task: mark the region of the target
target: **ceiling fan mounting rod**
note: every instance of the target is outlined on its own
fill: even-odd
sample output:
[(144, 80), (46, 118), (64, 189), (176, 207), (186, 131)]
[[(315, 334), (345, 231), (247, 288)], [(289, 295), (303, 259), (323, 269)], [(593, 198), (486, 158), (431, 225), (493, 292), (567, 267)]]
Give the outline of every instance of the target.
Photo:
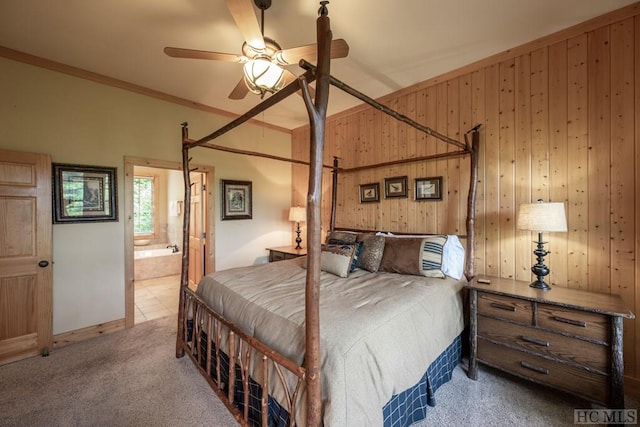
[(266, 10), (271, 7), (272, 0), (254, 0), (254, 4), (261, 10), (261, 32), (264, 37), (264, 16), (265, 10)]

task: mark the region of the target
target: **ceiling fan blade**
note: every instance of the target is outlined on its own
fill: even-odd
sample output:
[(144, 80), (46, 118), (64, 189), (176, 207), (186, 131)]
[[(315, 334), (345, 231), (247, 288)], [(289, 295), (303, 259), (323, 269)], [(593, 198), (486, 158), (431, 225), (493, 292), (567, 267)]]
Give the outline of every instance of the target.
[(165, 54), (171, 57), (197, 59), (216, 60), (229, 62), (242, 63), (246, 62), (247, 58), (241, 55), (230, 54), (206, 51), (169, 47), (165, 47), (164, 50)]
[(227, 6), (234, 20), (247, 44), (256, 50), (264, 50), (266, 46), (265, 45), (260, 26), (254, 11), (252, 0), (226, 0)]
[[(289, 84), (297, 79), (297, 76), (288, 70), (284, 69), (284, 81), (285, 86)], [(312, 86), (308, 86), (310, 94), (313, 100), (314, 98), (315, 100), (315, 90)], [(302, 91), (298, 90), (296, 93), (301, 96), (302, 96)]]
[[(308, 61), (314, 63), (317, 61), (317, 43), (277, 51), (273, 56), (277, 63), (281, 65), (297, 64), (303, 58)], [(342, 58), (347, 56), (349, 51), (349, 46), (344, 39), (337, 39), (332, 41), (331, 46), (331, 58)]]
[(235, 87), (232, 91), (229, 96), (229, 99), (238, 100), (244, 99), (247, 94), (248, 94), (249, 90), (244, 80), (244, 78), (241, 78), (237, 85)]

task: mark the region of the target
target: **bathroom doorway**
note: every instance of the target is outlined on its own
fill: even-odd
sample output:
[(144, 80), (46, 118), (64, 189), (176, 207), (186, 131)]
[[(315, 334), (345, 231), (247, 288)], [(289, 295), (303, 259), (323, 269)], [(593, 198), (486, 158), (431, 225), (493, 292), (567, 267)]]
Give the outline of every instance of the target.
[[(126, 277), (125, 302), (125, 322), (128, 328), (141, 322), (177, 313), (183, 248), (184, 194), (183, 174), (178, 163), (126, 157), (125, 162), (125, 217), (127, 221), (125, 228), (125, 273)], [(191, 175), (192, 184), (189, 246), (190, 258), (189, 275), (190, 283), (208, 273), (214, 264), (212, 245), (208, 242), (213, 242), (213, 171), (213, 167), (199, 167)]]

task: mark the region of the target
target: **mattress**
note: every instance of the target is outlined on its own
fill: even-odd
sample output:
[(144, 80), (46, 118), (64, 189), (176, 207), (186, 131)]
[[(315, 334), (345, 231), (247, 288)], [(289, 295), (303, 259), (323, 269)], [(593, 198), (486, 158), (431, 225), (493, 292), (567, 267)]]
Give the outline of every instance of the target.
[[(419, 382), (430, 365), (462, 332), (464, 325), (461, 291), (464, 281), (358, 270), (345, 279), (322, 271), (320, 289), (321, 356), (324, 410), (323, 416), (325, 426), (364, 425), (383, 425), (383, 407), (394, 396), (412, 387)], [(286, 261), (220, 271), (204, 277), (196, 292), (217, 312), (275, 350), (301, 365), (304, 357), (304, 300), (306, 271), (303, 266), (304, 257)], [(304, 407), (295, 415), (298, 420), (304, 420)]]

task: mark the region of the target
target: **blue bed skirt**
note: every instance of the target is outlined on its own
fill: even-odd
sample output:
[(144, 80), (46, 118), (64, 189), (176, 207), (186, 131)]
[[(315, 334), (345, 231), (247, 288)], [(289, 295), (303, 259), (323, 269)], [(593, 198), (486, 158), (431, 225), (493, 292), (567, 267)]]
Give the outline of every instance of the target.
[[(382, 409), (384, 422), (384, 427), (405, 427), (425, 418), (428, 406), (435, 406), (435, 392), (442, 385), (451, 380), (454, 368), (460, 363), (462, 355), (462, 334), (456, 337), (453, 341), (429, 367), (419, 382), (412, 387), (392, 397)], [(262, 394), (262, 387), (249, 377), (249, 388), (250, 392), (249, 405), (249, 424), (253, 426), (261, 426), (261, 416), (260, 405)], [(289, 413), (274, 398), (268, 397), (268, 426), (273, 427), (285, 427), (289, 425)], [(236, 366), (236, 380), (234, 398), (235, 404), (242, 412), (244, 403), (240, 369)], [(227, 385), (228, 375), (228, 357), (221, 351), (221, 382)], [(200, 342), (201, 353), (206, 354), (207, 337), (204, 333)], [(212, 359), (211, 376), (215, 381), (217, 376), (214, 362)], [(189, 321), (188, 328), (189, 340), (191, 335), (191, 321)], [(205, 368), (206, 363), (203, 359), (201, 367)]]
[(412, 387), (392, 397), (383, 408), (384, 427), (405, 427), (425, 418), (427, 413), (427, 406), (435, 406), (435, 392), (443, 384), (451, 380), (453, 370), (461, 362), (462, 346), (462, 335), (458, 335), (449, 346), (429, 367), (419, 382)]

